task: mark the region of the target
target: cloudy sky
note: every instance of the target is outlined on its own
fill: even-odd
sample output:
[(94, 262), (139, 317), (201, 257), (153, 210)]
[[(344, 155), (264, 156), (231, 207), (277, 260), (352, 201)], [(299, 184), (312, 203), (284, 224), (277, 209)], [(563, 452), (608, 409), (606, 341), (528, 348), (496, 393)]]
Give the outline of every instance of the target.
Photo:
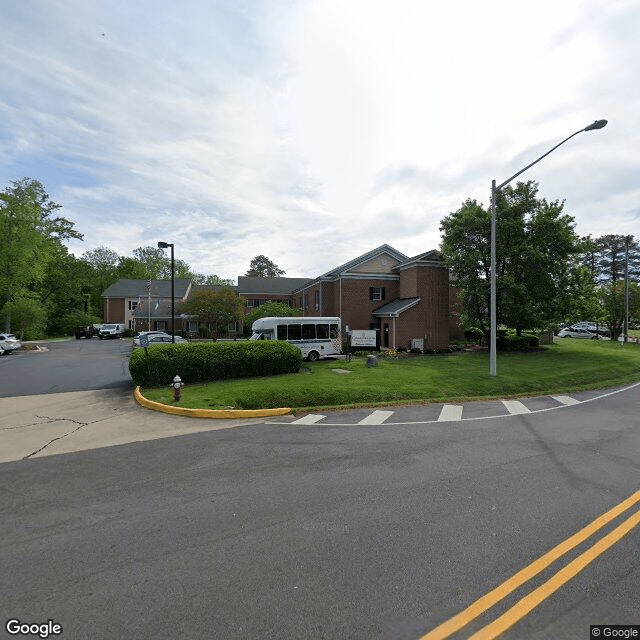
[(245, 272), (253, 255), (266, 254), (292, 277), (316, 276), (385, 242), (409, 256), (439, 247), (439, 221), (469, 197), (488, 203), (491, 178), (501, 182), (572, 133), (601, 117), (610, 120), (607, 128), (578, 135), (523, 176), (539, 182), (541, 196), (564, 200), (580, 234), (640, 233), (640, 4), (635, 0), (539, 0), (535, 4), (501, 0), (444, 2), (425, 0), (19, 0), (0, 8), (0, 189), (25, 176), (38, 179), (85, 238), (68, 244), (75, 255), (104, 244), (122, 255), (160, 240), (175, 243), (176, 255), (200, 272), (234, 279)]

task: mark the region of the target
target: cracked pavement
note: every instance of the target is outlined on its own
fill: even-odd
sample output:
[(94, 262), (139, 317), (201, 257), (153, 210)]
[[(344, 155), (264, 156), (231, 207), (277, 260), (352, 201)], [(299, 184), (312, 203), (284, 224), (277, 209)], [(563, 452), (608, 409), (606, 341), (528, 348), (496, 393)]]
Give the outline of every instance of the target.
[(264, 422), (264, 419), (224, 420), (198, 420), (150, 411), (139, 406), (135, 401), (130, 391), (108, 389), (27, 396), (0, 398), (0, 462), (26, 459), (187, 434), (203, 431), (216, 430)]

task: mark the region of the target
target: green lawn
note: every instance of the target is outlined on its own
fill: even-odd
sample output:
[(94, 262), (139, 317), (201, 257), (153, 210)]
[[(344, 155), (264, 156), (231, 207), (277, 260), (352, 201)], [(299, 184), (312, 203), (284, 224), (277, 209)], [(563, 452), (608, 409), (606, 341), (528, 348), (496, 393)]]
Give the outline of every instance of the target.
[[(355, 358), (350, 362), (331, 360), (303, 364), (300, 373), (262, 378), (245, 379), (184, 386), (179, 406), (208, 409), (235, 408), (247, 409), (285, 407), (297, 409), (363, 405), (442, 402), (459, 402), (464, 400), (546, 394), (608, 387), (640, 380), (640, 345), (628, 344), (624, 346), (607, 341), (583, 341), (567, 339), (537, 352), (526, 354), (498, 354), (496, 379), (489, 375), (488, 355), (484, 353), (462, 353), (443, 356), (406, 356), (396, 359), (380, 359), (378, 366), (367, 369), (364, 358)], [(168, 386), (162, 389), (143, 389), (144, 395), (151, 400), (173, 405), (171, 391)], [(336, 373), (334, 369), (347, 369), (350, 373)]]

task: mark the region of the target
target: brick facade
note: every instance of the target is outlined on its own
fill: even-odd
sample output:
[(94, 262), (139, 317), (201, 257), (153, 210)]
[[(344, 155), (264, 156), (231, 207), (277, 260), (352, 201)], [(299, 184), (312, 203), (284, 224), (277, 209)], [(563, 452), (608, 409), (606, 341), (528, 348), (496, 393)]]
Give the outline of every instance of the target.
[(126, 306), (124, 298), (106, 298), (103, 302), (104, 318), (105, 323), (117, 324), (121, 324), (126, 327), (125, 322), (125, 308)]
[(378, 329), (380, 346), (410, 348), (412, 339), (417, 338), (424, 340), (424, 348), (447, 348), (451, 337), (456, 337), (460, 332), (458, 320), (456, 290), (450, 289), (448, 269), (443, 266), (440, 255), (435, 250), (409, 259), (386, 244), (377, 249), (327, 273), (292, 294), (297, 297), (296, 306), (302, 306), (305, 316), (340, 316), (343, 329)]
[[(432, 251), (409, 258), (386, 244), (376, 249), (332, 270), (315, 279), (295, 278), (260, 278), (240, 276), (234, 291), (251, 305), (247, 311), (267, 301), (282, 302), (296, 308), (302, 308), (304, 316), (341, 317), (343, 330), (379, 329), (379, 344), (383, 347), (410, 348), (412, 339), (424, 339), (424, 348), (446, 348), (451, 338), (463, 337), (459, 322), (459, 290), (449, 284), (449, 273), (437, 251)], [(105, 322), (125, 322), (127, 296), (109, 295), (111, 289), (121, 295), (121, 291), (143, 287), (142, 281), (120, 281), (104, 293)], [(160, 299), (166, 308), (167, 300), (166, 283), (154, 281), (152, 299)], [(151, 313), (152, 320), (168, 319), (167, 328), (170, 323), (170, 315), (166, 309)], [(184, 283), (182, 295), (176, 297), (176, 302), (189, 296), (192, 283)], [(146, 328), (146, 314), (142, 312), (137, 329)], [(176, 330), (184, 329), (183, 323), (176, 317)]]

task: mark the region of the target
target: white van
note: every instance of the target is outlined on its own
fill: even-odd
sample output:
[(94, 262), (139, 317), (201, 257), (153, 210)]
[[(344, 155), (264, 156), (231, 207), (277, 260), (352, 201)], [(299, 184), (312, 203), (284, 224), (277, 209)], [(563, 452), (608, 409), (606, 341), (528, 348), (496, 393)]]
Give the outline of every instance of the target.
[(294, 345), (302, 351), (303, 357), (311, 361), (315, 361), (322, 357), (337, 355), (341, 353), (342, 346), (341, 333), (341, 321), (339, 317), (267, 317), (256, 320), (253, 324), (251, 340), (282, 340)]
[(98, 333), (100, 340), (105, 339), (122, 337), (124, 333), (123, 325), (117, 324), (103, 324), (100, 329), (99, 334)]

